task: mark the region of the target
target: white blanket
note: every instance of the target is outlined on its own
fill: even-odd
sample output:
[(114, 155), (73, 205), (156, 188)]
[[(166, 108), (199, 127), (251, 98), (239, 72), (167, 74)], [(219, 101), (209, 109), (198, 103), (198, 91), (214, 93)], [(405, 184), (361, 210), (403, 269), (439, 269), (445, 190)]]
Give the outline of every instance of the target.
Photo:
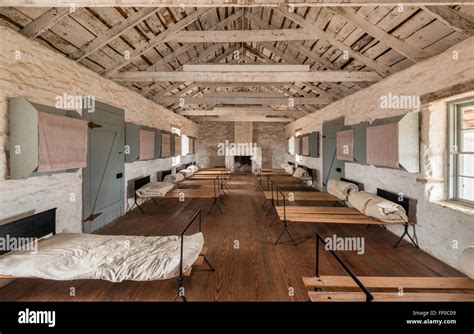
[(137, 196), (142, 197), (152, 197), (165, 196), (167, 192), (169, 192), (175, 186), (171, 183), (167, 182), (151, 182), (136, 190), (136, 192)]
[(177, 173), (173, 174), (170, 174), (165, 176), (163, 180), (165, 182), (176, 183), (181, 181), (185, 179), (184, 175), (181, 173)]
[(358, 192), (359, 189), (357, 185), (353, 183), (336, 180), (332, 179), (328, 181), (327, 188), (328, 193), (329, 193), (335, 196), (339, 199), (345, 201), (347, 200), (350, 194), (354, 192)]
[(367, 216), (372, 217), (387, 222), (397, 223), (398, 222), (403, 223), (409, 221), (405, 210), (402, 206), (398, 204), (371, 193), (364, 192), (350, 193), (349, 200), (350, 205)]
[(190, 170), (194, 173), (198, 171), (200, 169), (195, 165), (191, 165), (187, 168)]
[[(120, 282), (124, 280), (143, 281), (168, 279), (179, 276), (180, 252), (180, 236), (160, 236), (156, 237), (96, 235), (76, 233), (62, 233), (38, 242), (38, 250), (37, 254), (26, 251), (16, 251), (0, 256), (0, 274), (21, 277), (33, 277), (56, 280), (93, 279), (99, 279), (114, 282)], [(183, 268), (184, 272), (196, 261), (202, 249), (204, 242), (202, 232), (184, 237)]]
[(193, 175), (194, 174), (192, 170), (188, 169), (182, 169), (184, 170), (180, 170), (179, 173), (183, 174), (185, 177), (189, 177)]
[(285, 167), (285, 172), (289, 174), (293, 175), (294, 171), (294, 169), (292, 165), (287, 165), (289, 166)]
[(300, 167), (299, 167), (294, 171), (293, 175), (294, 177), (304, 179), (308, 179), (309, 177), (309, 176), (308, 172), (304, 169)]

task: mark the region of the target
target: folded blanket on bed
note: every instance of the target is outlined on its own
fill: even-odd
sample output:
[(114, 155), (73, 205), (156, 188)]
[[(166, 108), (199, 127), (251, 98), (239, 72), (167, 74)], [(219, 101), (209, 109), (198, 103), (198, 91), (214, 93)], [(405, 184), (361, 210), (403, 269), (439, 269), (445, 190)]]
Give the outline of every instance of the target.
[(177, 173), (173, 174), (170, 174), (165, 176), (163, 180), (165, 182), (176, 183), (181, 181), (185, 179), (184, 175), (181, 173)]
[(195, 165), (191, 165), (187, 168), (190, 170), (194, 173), (198, 171), (200, 169)]
[(401, 223), (408, 222), (408, 218), (405, 210), (402, 206), (398, 204), (380, 197), (376, 198), (377, 199), (370, 200), (366, 207), (365, 211), (365, 215), (387, 222), (399, 222)]
[(358, 192), (350, 195), (349, 200), (350, 205), (367, 216), (372, 217), (387, 222), (408, 222), (408, 218), (405, 210), (402, 206), (398, 204), (371, 193), (363, 192)]
[(309, 176), (308, 172), (304, 169), (300, 167), (299, 167), (294, 171), (293, 176), (295, 177), (305, 179), (309, 178)]
[(136, 192), (137, 196), (142, 197), (146, 197), (165, 196), (167, 192), (169, 192), (175, 186), (171, 183), (167, 182), (151, 182), (136, 190)]
[(346, 201), (351, 193), (360, 191), (357, 185), (353, 183), (336, 180), (332, 179), (328, 181), (327, 188), (328, 193), (329, 193), (337, 197), (338, 199)]
[(189, 177), (193, 175), (194, 174), (192, 170), (188, 169), (182, 169), (184, 170), (180, 170), (179, 173), (183, 174), (185, 177)]
[(377, 198), (378, 196), (375, 195), (367, 192), (360, 191), (360, 192), (351, 193), (348, 198), (348, 199), (350, 206), (355, 208), (362, 213), (365, 213), (366, 207), (370, 200)]
[[(77, 233), (61, 233), (39, 241), (37, 254), (26, 251), (14, 251), (0, 256), (0, 274), (21, 277), (33, 277), (56, 280), (93, 279), (100, 279), (115, 282), (120, 282), (124, 280), (143, 281), (168, 279), (179, 276), (180, 254), (180, 236), (157, 236), (153, 237), (96, 235)], [(184, 236), (183, 261), (183, 270), (186, 271), (197, 259), (205, 242), (201, 232), (190, 236)]]
[(285, 172), (289, 174), (293, 175), (294, 171), (294, 169), (292, 165), (287, 165), (289, 166), (285, 167)]

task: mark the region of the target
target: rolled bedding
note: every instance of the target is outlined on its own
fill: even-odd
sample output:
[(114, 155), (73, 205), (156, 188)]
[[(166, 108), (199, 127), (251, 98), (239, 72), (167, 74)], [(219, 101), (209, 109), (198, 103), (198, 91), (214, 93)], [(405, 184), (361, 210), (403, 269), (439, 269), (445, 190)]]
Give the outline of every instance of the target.
[(349, 195), (349, 204), (367, 216), (378, 219), (385, 222), (392, 223), (403, 223), (408, 222), (408, 217), (404, 208), (400, 205), (376, 195), (364, 192), (359, 192)]
[(191, 165), (187, 168), (190, 170), (194, 173), (198, 171), (200, 169), (195, 165)]
[(155, 197), (164, 196), (175, 186), (171, 183), (167, 182), (151, 182), (136, 190), (136, 192), (137, 196), (142, 197)]
[(294, 171), (294, 169), (292, 165), (289, 165), (285, 167), (285, 172), (289, 174), (293, 175)]
[(170, 174), (165, 176), (163, 180), (165, 182), (176, 183), (181, 181), (185, 179), (184, 175), (181, 173), (177, 173), (173, 174)]
[(188, 169), (182, 169), (184, 170), (180, 170), (179, 173), (183, 174), (185, 177), (189, 177), (193, 175), (194, 174), (192, 170)]
[(353, 183), (336, 180), (332, 179), (328, 181), (327, 188), (328, 193), (329, 193), (335, 196), (339, 199), (345, 201), (347, 201), (350, 194), (360, 191), (357, 185)]
[(300, 167), (299, 167), (294, 171), (293, 176), (295, 177), (303, 179), (308, 179), (310, 177), (307, 171), (304, 169)]

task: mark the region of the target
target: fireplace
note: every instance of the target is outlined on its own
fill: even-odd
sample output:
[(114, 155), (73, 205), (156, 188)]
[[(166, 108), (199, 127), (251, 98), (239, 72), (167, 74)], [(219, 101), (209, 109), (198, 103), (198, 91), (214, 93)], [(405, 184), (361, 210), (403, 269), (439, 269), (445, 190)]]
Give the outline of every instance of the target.
[(252, 171), (252, 163), (251, 156), (234, 156), (234, 171), (241, 172), (248, 172)]

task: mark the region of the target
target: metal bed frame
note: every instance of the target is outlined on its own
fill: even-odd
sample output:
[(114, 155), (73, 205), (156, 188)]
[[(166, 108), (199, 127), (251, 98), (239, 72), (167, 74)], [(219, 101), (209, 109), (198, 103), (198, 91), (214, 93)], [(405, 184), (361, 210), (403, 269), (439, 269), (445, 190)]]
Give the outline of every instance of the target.
[[(38, 239), (51, 234), (56, 235), (56, 208), (48, 210), (15, 220), (15, 221), (0, 225), (0, 238), (9, 235), (14, 237), (33, 238), (37, 238)], [(190, 220), (180, 234), (180, 254), (179, 265), (178, 288), (177, 295), (175, 299), (180, 298), (186, 302), (187, 300), (184, 293), (184, 285), (185, 273), (183, 269), (184, 243), (184, 239), (185, 233), (189, 230), (191, 226), (197, 222), (199, 232), (202, 232), (202, 216), (201, 209), (199, 209)], [(208, 271), (214, 272), (215, 270), (205, 255), (204, 256), (204, 260), (209, 267)], [(21, 278), (23, 277), (9, 276), (0, 276), (0, 280), (2, 278), (8, 279)], [(9, 250), (2, 250), (0, 255), (9, 252)]]
[[(408, 217), (411, 212), (410, 203), (410, 198), (404, 197), (400, 200), (398, 195), (388, 191), (378, 188), (377, 189), (377, 195), (381, 197), (394, 202), (402, 206), (405, 210)], [(416, 228), (414, 223), (407, 223), (397, 223), (397, 225), (404, 225), (404, 230), (398, 240), (393, 247), (396, 248), (404, 238), (407, 235), (415, 248), (419, 248), (418, 241), (416, 234)], [(288, 229), (288, 222), (286, 218), (286, 197), (279, 186), (277, 186), (277, 206), (279, 206), (279, 194), (281, 194), (283, 202), (283, 220), (282, 222), (284, 226), (283, 230), (277, 240), (274, 244), (277, 245), (284, 233), (287, 233), (291, 240), (295, 246), (297, 245), (290, 233)], [(413, 228), (413, 236), (410, 235), (408, 229), (411, 224)], [(344, 178), (341, 178), (342, 181), (357, 183)], [(385, 229), (386, 229), (385, 224), (381, 223), (376, 225), (378, 225)], [(279, 216), (277, 214), (274, 220)], [(369, 228), (370, 224), (366, 227)], [(273, 224), (273, 220), (272, 222), (271, 227)]]
[[(185, 302), (187, 302), (187, 298), (185, 297), (184, 280), (183, 262), (184, 244), (184, 236), (188, 229), (197, 221), (198, 223), (198, 228), (199, 232), (202, 232), (202, 214), (200, 208), (194, 215), (186, 226), (180, 234), (180, 268), (179, 266), (180, 271), (178, 281), (178, 291), (177, 295), (174, 299), (181, 298)], [(209, 271), (214, 272), (215, 270), (214, 268), (208, 260), (206, 256), (204, 256), (204, 260), (209, 267)]]
[[(131, 207), (127, 211), (127, 213), (131, 212), (135, 205), (142, 213), (146, 213), (142, 207), (142, 206), (146, 201), (147, 199), (151, 199), (157, 205), (159, 204), (154, 197), (141, 197), (137, 196), (136, 191), (141, 187), (149, 183), (150, 183), (150, 175), (136, 179), (134, 182), (134, 202)], [(213, 192), (214, 190), (213, 202), (210, 209), (209, 208), (208, 214), (212, 212), (213, 209), (217, 207), (218, 210), (223, 214), (222, 210), (217, 201), (220, 200), (224, 206), (225, 203), (218, 193), (220, 188), (225, 196), (222, 183), (222, 175), (217, 175), (213, 180)], [(145, 202), (138, 204), (138, 198), (145, 198)], [(164, 195), (163, 198), (167, 198)]]
[[(337, 255), (335, 251), (329, 249), (328, 252), (335, 258), (345, 271), (354, 281), (364, 293), (366, 297), (366, 302), (370, 302), (373, 300), (373, 296), (369, 290), (358, 278), (343, 260)], [(316, 237), (316, 246), (315, 269), (315, 276), (320, 278), (319, 274), (320, 244), (322, 242), (324, 246), (326, 243), (319, 233), (315, 233)]]

